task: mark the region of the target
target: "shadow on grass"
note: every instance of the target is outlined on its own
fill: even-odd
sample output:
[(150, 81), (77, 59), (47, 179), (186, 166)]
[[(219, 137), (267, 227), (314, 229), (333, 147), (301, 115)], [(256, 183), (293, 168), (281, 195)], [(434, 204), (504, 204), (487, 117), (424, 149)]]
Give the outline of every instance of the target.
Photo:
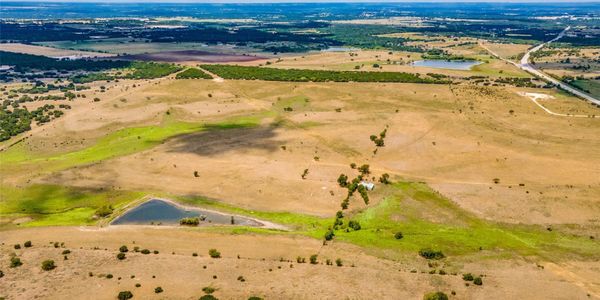
[(207, 130), (175, 137), (170, 140), (171, 147), (167, 150), (168, 152), (191, 153), (203, 156), (211, 156), (233, 151), (260, 150), (268, 152), (275, 152), (284, 142), (280, 140), (275, 140), (277, 126), (247, 126), (243, 124), (218, 124), (216, 125), (205, 125)]

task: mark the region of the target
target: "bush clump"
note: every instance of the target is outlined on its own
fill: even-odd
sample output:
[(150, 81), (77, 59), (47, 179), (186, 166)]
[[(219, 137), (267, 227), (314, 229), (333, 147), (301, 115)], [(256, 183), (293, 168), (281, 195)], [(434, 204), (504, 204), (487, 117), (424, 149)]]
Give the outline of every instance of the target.
[(441, 251), (429, 249), (430, 248), (425, 248), (427, 249), (422, 249), (419, 251), (419, 255), (427, 259), (442, 259), (445, 257), (443, 253)]
[(335, 262), (338, 267), (344, 266), (343, 265), (343, 263), (341, 259), (339, 258), (337, 258)]
[(146, 249), (144, 249), (140, 251), (141, 253), (146, 255), (149, 254), (150, 254), (150, 250)]
[(312, 254), (314, 255), (311, 255), (309, 259), (311, 264), (318, 264), (318, 255), (316, 254)]
[(394, 236), (395, 238), (395, 239), (399, 240), (403, 238), (403, 233), (401, 232), (396, 232)]
[(478, 285), (482, 285), (483, 283), (481, 277), (475, 277), (473, 280), (473, 284)]
[(128, 252), (129, 251), (127, 246), (125, 245), (124, 245), (119, 248), (119, 252), (124, 253)]
[(31, 241), (27, 241), (24, 243), (24, 247), (28, 248), (31, 247), (32, 247), (32, 243)]
[(23, 264), (19, 258), (15, 256), (10, 259), (10, 268), (15, 268), (21, 266)]
[(463, 280), (466, 281), (472, 281), (474, 280), (474, 276), (470, 273), (465, 273), (467, 274), (463, 274)]
[(162, 287), (158, 286), (160, 287), (156, 287), (154, 290), (154, 291), (156, 294), (160, 293), (164, 292), (163, 291)]
[(126, 258), (126, 254), (122, 252), (121, 252), (117, 254), (117, 259), (120, 260), (124, 260)]
[(206, 295), (202, 296), (198, 299), (201, 300), (217, 300), (219, 299), (214, 296), (209, 294)]
[(348, 226), (354, 230), (357, 231), (361, 229), (361, 226), (359, 222), (357, 221), (351, 220), (348, 222)]
[(221, 257), (221, 253), (216, 249), (210, 249), (208, 252), (210, 257), (213, 258), (219, 258)]
[(190, 226), (195, 226), (199, 225), (200, 219), (197, 217), (192, 217), (188, 218), (182, 218), (179, 223), (181, 224), (179, 225)]
[(96, 216), (104, 218), (112, 214), (114, 209), (110, 205), (108, 206), (103, 206), (98, 208), (95, 212), (95, 214)]
[(448, 296), (445, 293), (441, 292), (432, 292), (425, 295), (424, 294), (423, 300), (448, 300)]
[(127, 300), (133, 298), (133, 294), (129, 291), (120, 291), (117, 297), (120, 300)]
[(42, 262), (41, 266), (42, 270), (47, 271), (48, 271), (52, 270), (56, 268), (55, 262), (52, 260), (46, 260)]

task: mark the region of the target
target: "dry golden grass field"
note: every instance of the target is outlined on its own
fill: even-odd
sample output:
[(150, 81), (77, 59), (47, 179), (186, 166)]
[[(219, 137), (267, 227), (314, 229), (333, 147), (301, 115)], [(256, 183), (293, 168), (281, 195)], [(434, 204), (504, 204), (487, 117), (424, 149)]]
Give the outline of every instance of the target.
[[(555, 89), (471, 85), (467, 82), (448, 84), (289, 82), (237, 80), (177, 79), (172, 75), (161, 79), (95, 82), (69, 105), (73, 107), (60, 118), (0, 144), (1, 217), (0, 222), (0, 296), (9, 299), (70, 299), (86, 293), (100, 299), (114, 299), (119, 291), (130, 290), (137, 299), (198, 299), (206, 286), (216, 288), (214, 295), (221, 299), (241, 299), (256, 295), (268, 299), (420, 299), (427, 292), (443, 291), (453, 299), (600, 299), (600, 114), (597, 107)], [(289, 227), (288, 231), (230, 226), (187, 228), (164, 226), (113, 226), (94, 218), (94, 210), (107, 203), (113, 205), (116, 213), (151, 196), (257, 217)], [(404, 52), (371, 51), (315, 53), (269, 60), (271, 67), (340, 70), (353, 70), (356, 64), (367, 70), (401, 71), (415, 73), (441, 73), (453, 76), (529, 77), (512, 65), (491, 57), (476, 44), (452, 50), (487, 61), (470, 71), (437, 70), (406, 65), (420, 58)], [(348, 191), (337, 183), (339, 174), (357, 175), (351, 164), (371, 166), (367, 179), (377, 184), (367, 205), (357, 194), (343, 215), (361, 222), (362, 230), (336, 233), (335, 240), (324, 243), (323, 238)], [(444, 251), (445, 259), (427, 261), (418, 254), (424, 247)], [(537, 93), (549, 96), (538, 102), (554, 113), (590, 116), (572, 117), (549, 114), (523, 93)], [(510, 57), (523, 51), (522, 47), (489, 46)], [(385, 146), (377, 147), (370, 138), (386, 129)], [(483, 277), (482, 286), (461, 279), (466, 272)], [(54, 259), (58, 268), (45, 272), (39, 267), (45, 259)], [(130, 247), (125, 260), (115, 258), (122, 244)], [(12, 269), (9, 265), (12, 256), (18, 256), (24, 264)], [(223, 256), (217, 259), (207, 256), (210, 248), (218, 249)], [(136, 246), (158, 252), (145, 255), (131, 250)], [(386, 172), (393, 184), (386, 185), (377, 180)], [(24, 103), (29, 109), (55, 101)], [(319, 255), (316, 265), (307, 261), (313, 253)], [(326, 265), (340, 257), (344, 266)], [(265, 64), (267, 60), (242, 63), (248, 65)], [(399, 230), (405, 235), (401, 240), (394, 237)], [(297, 256), (306, 258), (306, 263), (297, 263)], [(23, 247), (29, 239), (33, 247)], [(162, 293), (153, 292), (160, 285)]]

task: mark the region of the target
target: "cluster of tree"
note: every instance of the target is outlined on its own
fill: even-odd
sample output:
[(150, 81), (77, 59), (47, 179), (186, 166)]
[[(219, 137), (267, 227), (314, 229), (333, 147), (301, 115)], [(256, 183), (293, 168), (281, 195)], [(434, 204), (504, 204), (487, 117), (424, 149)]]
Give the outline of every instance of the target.
[(63, 115), (65, 113), (59, 109), (55, 109), (55, 106), (51, 104), (47, 104), (32, 111), (30, 111), (26, 108), (18, 108), (18, 103), (14, 102), (11, 103), (14, 108), (10, 109), (8, 107), (9, 100), (5, 100), (0, 111), (0, 141), (8, 140), (13, 136), (17, 135), (26, 131), (31, 130), (31, 122), (34, 121), (39, 125), (50, 121)]
[(90, 71), (97, 71), (116, 68), (122, 68), (131, 65), (131, 62), (119, 60), (97, 60), (87, 59), (69, 60), (65, 59), (61, 60), (39, 55), (34, 55), (10, 52), (0, 51), (0, 55), (2, 58), (2, 64), (7, 65), (14, 66), (14, 70), (18, 72), (28, 72), (34, 70), (46, 70), (69, 71), (81, 70)]
[(334, 71), (320, 70), (298, 69), (281, 69), (260, 67), (248, 66), (224, 65), (202, 65), (201, 67), (224, 78), (229, 79), (259, 80), (276, 81), (311, 82), (392, 82), (415, 83), (429, 83), (446, 84), (450, 81), (423, 77), (418, 74), (399, 72), (373, 72), (351, 71)]
[(176, 75), (176, 79), (213, 79), (211, 78), (213, 77), (208, 74), (197, 68), (189, 68), (181, 72)]
[(423, 54), (422, 53), (422, 58), (425, 59), (439, 60), (456, 61), (464, 61), (468, 59), (464, 56), (460, 55), (453, 55), (447, 52), (446, 50), (440, 49), (435, 48), (427, 51)]
[(347, 46), (359, 48), (374, 49), (387, 49), (399, 51), (419, 52), (423, 52), (422, 48), (406, 45), (407, 39), (398, 37), (389, 37), (384, 35), (398, 32), (398, 28), (393, 26), (373, 25), (366, 26), (355, 24), (335, 24), (335, 25), (319, 30), (332, 35), (334, 39), (342, 43)]
[(384, 145), (384, 140), (386, 136), (387, 130), (387, 128), (386, 127), (379, 135), (379, 137), (375, 135), (371, 135), (370, 138), (370, 140), (374, 142), (377, 147), (383, 147)]

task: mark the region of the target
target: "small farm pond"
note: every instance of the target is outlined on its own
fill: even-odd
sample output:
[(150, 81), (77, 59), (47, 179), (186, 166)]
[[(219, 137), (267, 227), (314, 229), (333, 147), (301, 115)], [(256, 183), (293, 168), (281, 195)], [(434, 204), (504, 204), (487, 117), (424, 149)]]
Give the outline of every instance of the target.
[(458, 61), (438, 60), (420, 60), (412, 63), (413, 66), (424, 67), (443, 69), (462, 70), (470, 70), (473, 66), (481, 64), (481, 62), (473, 60)]
[(229, 225), (250, 226), (264, 226), (265, 224), (253, 219), (240, 216), (227, 214), (203, 209), (184, 207), (171, 202), (158, 199), (151, 199), (129, 210), (111, 222), (111, 225), (178, 225), (180, 220), (184, 218), (192, 218), (197, 217), (201, 220), (199, 226), (215, 224), (220, 225), (225, 224)]

